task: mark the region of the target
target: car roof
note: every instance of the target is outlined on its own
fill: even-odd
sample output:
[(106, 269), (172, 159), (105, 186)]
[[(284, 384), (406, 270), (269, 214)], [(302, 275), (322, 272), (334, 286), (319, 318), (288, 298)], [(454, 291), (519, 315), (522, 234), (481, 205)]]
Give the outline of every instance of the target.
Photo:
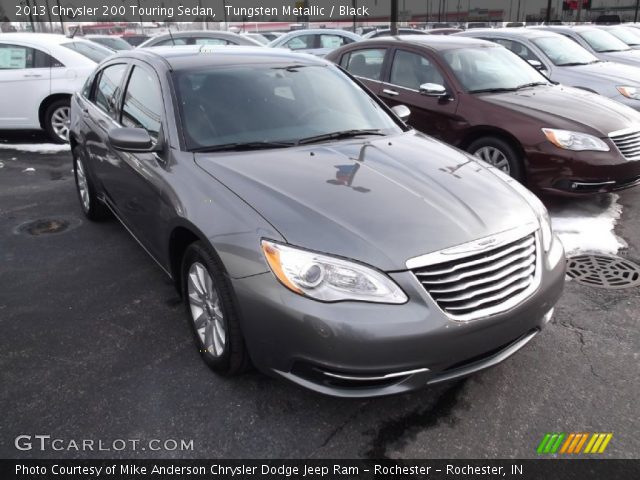
[(165, 46), (122, 51), (110, 57), (108, 61), (124, 57), (141, 59), (153, 63), (157, 66), (162, 63), (171, 70), (177, 70), (195, 68), (215, 65), (219, 66), (268, 64), (287, 65), (327, 65), (328, 62), (312, 55), (293, 53), (287, 49), (267, 49), (257, 46), (211, 46), (187, 45), (185, 46)]
[(410, 44), (428, 48), (435, 51), (440, 51), (478, 46), (491, 47), (498, 47), (494, 43), (479, 39), (452, 35), (399, 35), (395, 36), (387, 36), (364, 40), (357, 45), (372, 44), (378, 42), (389, 42), (401, 44)]
[(593, 25), (572, 25), (574, 26), (566, 25), (548, 25), (550, 26), (538, 27), (531, 27), (537, 30), (542, 30), (562, 32), (569, 33), (567, 32), (586, 31), (597, 30), (598, 28)]
[(0, 40), (15, 40), (34, 43), (45, 44), (56, 44), (58, 45), (66, 41), (76, 40), (76, 38), (70, 38), (60, 34), (41, 33), (19, 32), (0, 33)]
[(472, 37), (485, 35), (493, 37), (501, 37), (508, 38), (510, 37), (515, 39), (520, 38), (540, 38), (558, 35), (559, 37), (561, 34), (548, 30), (537, 29), (529, 27), (517, 27), (515, 28), (489, 29), (475, 29), (468, 31), (453, 34), (452, 37), (472, 36)]

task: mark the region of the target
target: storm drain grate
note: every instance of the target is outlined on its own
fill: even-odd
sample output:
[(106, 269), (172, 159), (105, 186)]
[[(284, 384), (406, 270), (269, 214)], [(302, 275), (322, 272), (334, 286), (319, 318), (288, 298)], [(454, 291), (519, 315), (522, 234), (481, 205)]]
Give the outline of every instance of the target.
[(579, 255), (568, 258), (567, 275), (572, 279), (581, 284), (596, 287), (611, 289), (620, 289), (640, 286), (640, 266), (622, 258), (613, 256), (601, 255)]

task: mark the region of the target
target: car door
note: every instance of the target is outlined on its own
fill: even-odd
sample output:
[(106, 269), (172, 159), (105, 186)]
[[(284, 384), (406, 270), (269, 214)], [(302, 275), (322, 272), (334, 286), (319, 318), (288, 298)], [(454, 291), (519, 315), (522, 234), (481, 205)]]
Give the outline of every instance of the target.
[[(378, 95), (391, 107), (402, 104), (408, 106), (412, 112), (407, 122), (418, 130), (451, 143), (450, 134), (456, 130), (451, 123), (456, 121), (455, 116), (458, 104), (457, 96), (446, 79), (441, 68), (430, 54), (397, 47), (393, 52), (390, 67), (387, 72), (387, 76)], [(420, 92), (420, 86), (427, 83), (440, 85), (446, 88), (447, 95), (442, 97), (428, 96)]]
[[(162, 199), (162, 194), (168, 190), (165, 179), (168, 169), (163, 152), (131, 153), (111, 149), (110, 154), (118, 160), (109, 165), (110, 174), (105, 176), (104, 185), (116, 207), (120, 219), (155, 258), (162, 258), (162, 230), (165, 223), (162, 219), (168, 217), (168, 206)], [(118, 118), (117, 125), (129, 128), (143, 128), (148, 132), (155, 144), (165, 145), (161, 126), (165, 118), (164, 98), (170, 98), (168, 92), (163, 92), (156, 72), (149, 65), (135, 60), (126, 75), (125, 87), (119, 101)]]
[(27, 45), (14, 42), (0, 41), (0, 129), (40, 128), (39, 115), (39, 107), (43, 100), (50, 94), (51, 70), (51, 58), (47, 52)]
[(86, 100), (82, 99), (81, 110), (82, 120), (86, 127), (82, 130), (86, 133), (83, 141), (90, 172), (94, 174), (97, 181), (101, 186), (107, 202), (114, 207), (110, 192), (105, 186), (110, 184), (110, 178), (113, 174), (119, 160), (109, 149), (108, 132), (113, 128), (118, 127), (117, 119), (118, 111), (118, 105), (126, 72), (129, 65), (123, 61), (108, 64), (95, 74), (93, 84), (87, 93)]
[(355, 50), (351, 50), (343, 55), (339, 60), (340, 66), (356, 77), (370, 89), (374, 94), (378, 95), (381, 89), (386, 55), (389, 49), (382, 47), (376, 47), (374, 48), (362, 48)]

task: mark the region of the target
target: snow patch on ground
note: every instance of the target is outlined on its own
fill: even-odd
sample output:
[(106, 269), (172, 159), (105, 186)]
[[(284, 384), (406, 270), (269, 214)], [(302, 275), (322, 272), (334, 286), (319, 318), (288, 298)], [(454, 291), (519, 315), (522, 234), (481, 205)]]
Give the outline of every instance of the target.
[(37, 144), (14, 144), (0, 143), (0, 149), (16, 150), (21, 151), (35, 153), (40, 153), (44, 154), (49, 153), (54, 153), (71, 150), (69, 144), (55, 144), (51, 143)]
[(561, 240), (568, 256), (580, 253), (600, 253), (616, 255), (619, 250), (627, 247), (626, 242), (615, 234), (614, 230), (617, 222), (621, 218), (622, 206), (618, 203), (619, 195), (611, 194), (593, 198), (582, 198), (564, 202), (550, 207), (549, 210), (554, 230)]

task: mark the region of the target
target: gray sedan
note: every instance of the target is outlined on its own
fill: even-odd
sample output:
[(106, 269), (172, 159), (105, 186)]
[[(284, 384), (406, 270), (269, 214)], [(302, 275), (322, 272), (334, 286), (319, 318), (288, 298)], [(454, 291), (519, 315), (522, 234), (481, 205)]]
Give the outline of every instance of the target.
[(196, 31), (190, 31), (172, 32), (152, 37), (140, 44), (138, 48), (162, 46), (191, 45), (236, 45), (263, 46), (260, 42), (249, 37), (230, 32), (222, 31), (194, 30)]
[(290, 32), (272, 41), (268, 46), (276, 48), (287, 48), (294, 51), (308, 53), (319, 56), (323, 56), (337, 48), (363, 39), (359, 35), (343, 30), (319, 29), (308, 29), (306, 30), (299, 30)]
[(467, 375), (503, 361), (530, 341), (549, 321), (564, 284), (565, 260), (561, 243), (552, 232), (546, 209), (534, 195), (496, 168), (408, 128), (398, 115), (407, 116), (407, 107), (391, 110), (335, 65), (308, 55), (291, 54), (282, 50), (183, 47), (140, 49), (118, 54), (101, 64), (84, 89), (73, 96), (70, 138), (79, 203), (87, 218), (97, 220), (114, 214), (174, 281), (183, 299), (197, 350), (210, 367), (224, 376), (240, 373), (252, 363), (260, 370), (325, 394), (355, 397), (395, 394)]
[(507, 48), (520, 56), (539, 69), (552, 80), (559, 83), (597, 93), (621, 102), (640, 111), (640, 67), (638, 67), (600, 60), (587, 50), (563, 35), (549, 31), (529, 28), (475, 30), (454, 34), (493, 41)]

